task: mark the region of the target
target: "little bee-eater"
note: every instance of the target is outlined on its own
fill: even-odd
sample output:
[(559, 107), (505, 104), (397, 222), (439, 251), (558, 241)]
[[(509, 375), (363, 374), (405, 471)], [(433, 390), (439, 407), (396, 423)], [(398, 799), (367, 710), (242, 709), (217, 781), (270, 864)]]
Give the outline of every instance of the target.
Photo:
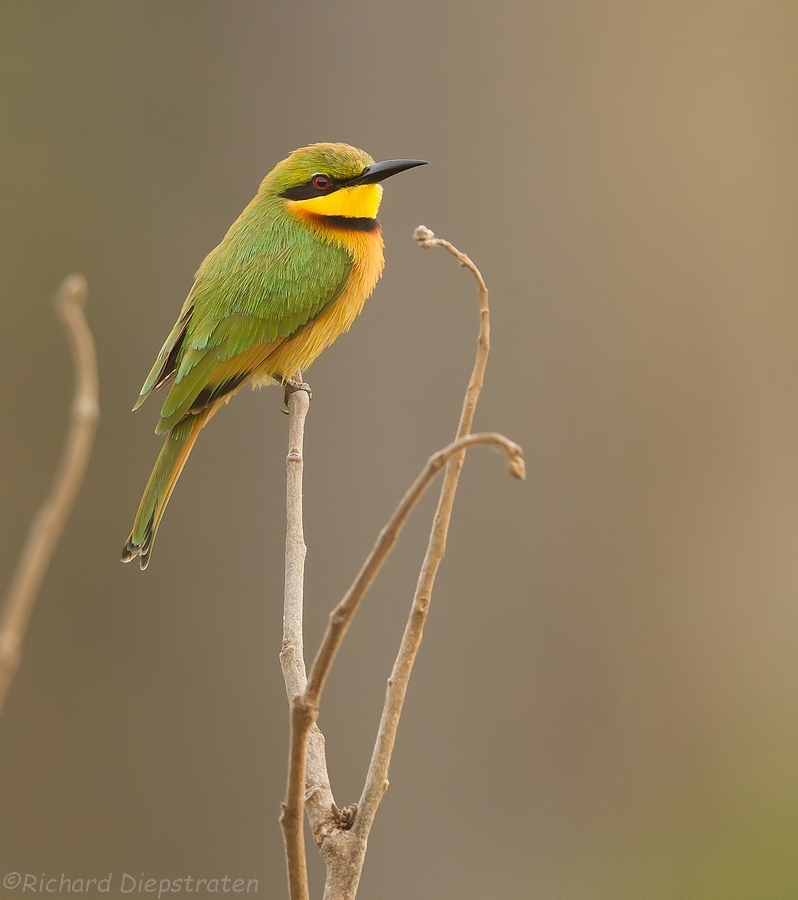
[(168, 434), (148, 482), (121, 559), (126, 562), (138, 557), (141, 569), (147, 568), (156, 533), (169, 499), (198, 434), (219, 407), (248, 381), (255, 386), (270, 383), (288, 384), (340, 335), (350, 328), (379, 279), (384, 265), (381, 229), (376, 217), (381, 201), (383, 179), (426, 162), (421, 160), (393, 160), (377, 163), (365, 152), (342, 143), (320, 143), (296, 150), (265, 177), (257, 193), (215, 249), (203, 260), (180, 314), (142, 388), (135, 410), (152, 394), (168, 386), (156, 432)]

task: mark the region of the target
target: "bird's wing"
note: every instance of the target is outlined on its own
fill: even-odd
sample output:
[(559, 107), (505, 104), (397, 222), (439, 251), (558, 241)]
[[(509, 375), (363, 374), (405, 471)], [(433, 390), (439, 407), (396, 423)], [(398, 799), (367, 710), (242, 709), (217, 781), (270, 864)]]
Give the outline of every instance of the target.
[(191, 315), (190, 294), (178, 319), (171, 331), (159, 353), (154, 364), (145, 381), (133, 410), (137, 410), (148, 398), (151, 394), (157, 392), (169, 382), (174, 377), (176, 357), (181, 347)]
[(194, 412), (242, 384), (273, 344), (301, 330), (341, 295), (349, 277), (353, 261), (343, 249), (303, 232), (286, 235), (278, 245), (265, 248), (243, 241), (225, 245), (225, 241), (204, 262), (180, 316), (142, 391), (143, 397), (172, 380), (161, 411), (161, 420), (156, 430), (165, 433), (189, 412)]

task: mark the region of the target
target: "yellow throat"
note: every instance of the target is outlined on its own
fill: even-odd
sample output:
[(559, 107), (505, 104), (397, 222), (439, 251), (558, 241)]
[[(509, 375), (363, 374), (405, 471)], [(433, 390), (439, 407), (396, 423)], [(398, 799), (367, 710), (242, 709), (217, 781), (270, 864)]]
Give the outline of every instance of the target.
[(381, 202), (383, 191), (382, 184), (367, 184), (353, 187), (342, 188), (330, 194), (305, 200), (287, 200), (289, 208), (325, 216), (338, 216), (354, 218), (365, 218), (372, 219), (376, 217)]

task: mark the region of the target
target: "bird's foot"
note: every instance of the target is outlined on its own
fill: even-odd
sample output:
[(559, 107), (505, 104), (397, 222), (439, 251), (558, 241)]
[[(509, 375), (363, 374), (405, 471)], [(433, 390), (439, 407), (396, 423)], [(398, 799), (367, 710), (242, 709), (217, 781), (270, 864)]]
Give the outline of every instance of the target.
[(308, 400), (312, 399), (312, 391), (310, 385), (303, 381), (291, 378), (283, 383), (284, 389), (284, 407), (283, 412), (288, 415), (288, 406), (290, 395), (295, 392), (300, 391), (305, 391), (308, 395)]

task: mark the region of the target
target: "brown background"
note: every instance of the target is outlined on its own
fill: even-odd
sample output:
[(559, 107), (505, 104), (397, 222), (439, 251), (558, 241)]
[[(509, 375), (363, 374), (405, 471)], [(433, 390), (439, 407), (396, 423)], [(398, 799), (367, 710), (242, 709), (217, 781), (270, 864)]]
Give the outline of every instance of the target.
[[(798, 9), (794, 2), (333, 2), (7, 2), (0, 4), (0, 172), (1, 574), (7, 580), (60, 453), (72, 388), (68, 349), (50, 308), (54, 286), (73, 269), (86, 273), (101, 366), (102, 420), (87, 480), (40, 597), (19, 674), (0, 723), (0, 866), (6, 871), (76, 877), (258, 877), (261, 896), (285, 896), (278, 810), (285, 778), (286, 709), (279, 669), (285, 432), (278, 391), (240, 394), (205, 431), (175, 493), (146, 574), (117, 560), (160, 441), (153, 435), (157, 406), (128, 412), (206, 252), (214, 246), (276, 160), (311, 140), (346, 140), (381, 158), (419, 156), (434, 162), (385, 185), (386, 275), (359, 322), (313, 367), (307, 479), (308, 629), (311, 647), (388, 513), (425, 458), (452, 435), (473, 352), (477, 316), (471, 281), (445, 255), (415, 249), (410, 232), (421, 221), (474, 256), (492, 288), (494, 347), (476, 427), (502, 430), (525, 446), (530, 478), (519, 486), (490, 451), (471, 454), (398, 741), (389, 791), (374, 829), (361, 891), (364, 898), (794, 898), (798, 893), (798, 406), (797, 201)], [(347, 639), (322, 708), (336, 795), (343, 804), (359, 795), (388, 673), (426, 540), (431, 502), (419, 510)]]

